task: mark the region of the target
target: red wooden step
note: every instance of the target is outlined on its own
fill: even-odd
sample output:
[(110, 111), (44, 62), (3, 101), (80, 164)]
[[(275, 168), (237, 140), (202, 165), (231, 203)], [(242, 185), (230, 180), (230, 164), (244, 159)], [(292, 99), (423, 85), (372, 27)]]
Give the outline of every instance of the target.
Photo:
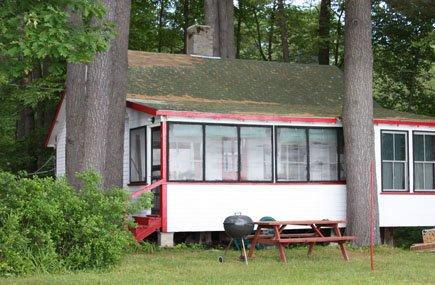
[(144, 217), (134, 216), (135, 222), (139, 225), (135, 228), (130, 228), (130, 230), (133, 234), (135, 237), (136, 241), (140, 242), (141, 241), (147, 237), (161, 228), (161, 220), (160, 216), (156, 215), (149, 215)]

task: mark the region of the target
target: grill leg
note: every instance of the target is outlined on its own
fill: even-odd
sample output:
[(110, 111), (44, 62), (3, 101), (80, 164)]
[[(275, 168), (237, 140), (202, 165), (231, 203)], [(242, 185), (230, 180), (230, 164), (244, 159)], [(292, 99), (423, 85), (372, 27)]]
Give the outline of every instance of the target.
[(224, 256), (226, 256), (228, 250), (231, 246), (234, 240), (233, 239), (232, 237), (224, 252)]
[(248, 261), (245, 247), (244, 240), (242, 237), (241, 242), (242, 242), (242, 246), (243, 254), (246, 265), (248, 265)]

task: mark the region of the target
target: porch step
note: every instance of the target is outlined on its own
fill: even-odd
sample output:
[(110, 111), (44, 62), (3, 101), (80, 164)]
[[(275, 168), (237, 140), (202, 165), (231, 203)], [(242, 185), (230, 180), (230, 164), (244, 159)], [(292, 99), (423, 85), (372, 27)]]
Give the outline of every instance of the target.
[(140, 242), (141, 241), (153, 233), (157, 231), (161, 228), (161, 217), (157, 215), (149, 215), (145, 217), (142, 217), (134, 216), (135, 222), (139, 225), (135, 228), (131, 228), (130, 230), (133, 234), (135, 237), (136, 241)]

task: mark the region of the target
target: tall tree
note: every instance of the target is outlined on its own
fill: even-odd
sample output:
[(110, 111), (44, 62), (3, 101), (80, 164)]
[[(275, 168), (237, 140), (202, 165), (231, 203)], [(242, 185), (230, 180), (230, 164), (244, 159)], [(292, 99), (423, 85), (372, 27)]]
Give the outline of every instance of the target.
[(324, 65), (329, 65), (330, 36), (331, 8), (331, 0), (321, 0), (319, 16), (319, 26), (318, 30), (319, 36), (319, 49), (318, 58), (319, 64)]
[(208, 25), (213, 27), (214, 31), (214, 35), (213, 52), (214, 56), (218, 56), (222, 58), (235, 58), (234, 33), (234, 7), (233, 0), (205, 0), (204, 3), (205, 23)]
[[(104, 186), (122, 186), (123, 140), (125, 117), (125, 103), (127, 87), (127, 52), (130, 6), (130, 1), (103, 0), (107, 19), (115, 24), (116, 30), (116, 37), (112, 40), (108, 51), (98, 53), (92, 62), (88, 64), (77, 64), (69, 63), (67, 69), (66, 104), (66, 128), (67, 132), (66, 147), (66, 170), (68, 179), (74, 186), (79, 186), (74, 173), (88, 169), (93, 169), (101, 173)], [(78, 26), (82, 25), (81, 14), (71, 11), (71, 18), (72, 24)]]
[(277, 3), (277, 17), (278, 25), (280, 29), (281, 40), (282, 52), (282, 57), (284, 62), (288, 62), (290, 61), (289, 52), (288, 33), (288, 29), (286, 17), (286, 14), (283, 0), (278, 0)]
[[(347, 179), (347, 230), (349, 234), (357, 236), (355, 244), (361, 246), (370, 244), (370, 227), (371, 213), (375, 213), (376, 243), (380, 242), (379, 233), (377, 194), (371, 196), (370, 189), (371, 176), (370, 171), (375, 160), (374, 149), (374, 140), (372, 83), (373, 57), (371, 39), (371, 0), (348, 0), (346, 4), (345, 29), (345, 55), (344, 74), (345, 94), (343, 110), (343, 120), (345, 144)], [(370, 198), (375, 201), (372, 205)]]
[(184, 19), (183, 26), (183, 53), (186, 53), (187, 51), (187, 30), (190, 25), (189, 10), (189, 0), (183, 0), (183, 21)]

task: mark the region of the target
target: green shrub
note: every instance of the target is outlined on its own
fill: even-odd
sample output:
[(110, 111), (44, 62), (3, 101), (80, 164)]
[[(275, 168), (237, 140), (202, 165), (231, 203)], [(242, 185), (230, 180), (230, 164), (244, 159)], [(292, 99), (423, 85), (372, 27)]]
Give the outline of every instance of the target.
[(128, 196), (124, 190), (119, 188), (107, 189), (101, 189), (100, 182), (100, 176), (94, 172), (86, 172), (78, 174), (78, 178), (84, 182), (81, 189), (77, 191), (70, 186), (64, 179), (40, 178), (21, 178), (0, 171), (0, 275), (17, 275), (32, 272), (53, 272), (66, 269), (73, 270), (92, 268), (103, 268), (117, 263), (123, 256), (128, 246), (133, 240), (131, 235), (126, 228), (126, 216), (128, 208)]

